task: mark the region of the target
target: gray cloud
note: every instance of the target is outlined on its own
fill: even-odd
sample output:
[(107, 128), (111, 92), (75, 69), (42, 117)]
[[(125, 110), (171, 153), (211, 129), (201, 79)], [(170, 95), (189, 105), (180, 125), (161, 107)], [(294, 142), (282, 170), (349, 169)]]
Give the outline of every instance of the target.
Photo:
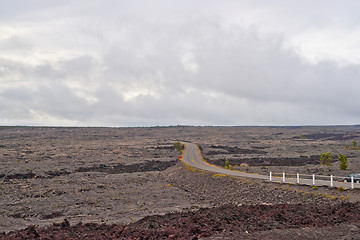
[[(73, 18), (80, 9), (72, 5), (70, 15), (63, 15), (69, 3), (46, 6), (39, 18), (55, 19), (57, 28), (53, 29), (40, 25), (34, 31), (38, 33), (45, 32), (43, 40), (41, 36), (14, 34), (0, 40), (0, 48), (12, 53), (0, 57), (0, 124), (85, 125), (124, 126), (182, 124), (205, 125), (237, 125), (356, 124), (360, 118), (360, 112), (356, 104), (360, 99), (358, 92), (360, 88), (360, 66), (356, 63), (341, 64), (333, 59), (324, 59), (315, 63), (309, 61), (286, 42), (286, 35), (262, 30), (255, 26), (243, 26), (237, 23), (225, 24), (223, 17), (212, 12), (205, 13), (196, 9), (188, 11), (186, 4), (179, 6), (179, 13), (168, 21), (161, 21), (172, 12), (167, 13), (160, 17), (153, 13), (162, 13), (161, 9), (148, 14), (136, 2), (121, 9), (121, 3), (114, 3), (118, 8), (101, 7), (94, 0), (79, 19), (72, 22), (63, 19)], [(31, 19), (33, 8), (23, 8), (23, 15), (15, 11), (10, 19)], [(11, 49), (22, 49), (18, 54)], [(110, 10), (106, 14), (100, 10)], [(96, 12), (94, 6), (101, 8)]]

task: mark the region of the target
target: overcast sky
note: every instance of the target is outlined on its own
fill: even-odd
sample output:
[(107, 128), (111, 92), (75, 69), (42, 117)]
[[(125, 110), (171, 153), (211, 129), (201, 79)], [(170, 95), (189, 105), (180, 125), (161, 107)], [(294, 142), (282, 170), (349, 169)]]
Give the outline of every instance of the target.
[(125, 1), (119, 0), (0, 0), (0, 125), (122, 126), (142, 126), (186, 124), (191, 125), (285, 125), (360, 124), (360, 0), (307, 0), (299, 1), (277, 0), (180, 0)]

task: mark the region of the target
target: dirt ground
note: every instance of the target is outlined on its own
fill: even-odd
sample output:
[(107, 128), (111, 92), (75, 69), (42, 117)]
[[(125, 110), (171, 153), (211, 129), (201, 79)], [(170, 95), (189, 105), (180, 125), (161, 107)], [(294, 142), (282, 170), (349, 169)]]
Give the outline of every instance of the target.
[[(344, 176), (354, 172), (360, 172), (360, 153), (358, 149), (351, 149), (352, 141), (360, 142), (360, 126), (346, 127), (179, 127), (157, 128), (26, 128), (20, 127), (0, 129), (0, 180), (1, 184), (0, 215), (0, 239), (16, 238), (16, 234), (35, 235), (43, 231), (44, 237), (56, 228), (73, 233), (84, 233), (90, 225), (104, 232), (114, 231), (112, 223), (119, 228), (117, 238), (134, 238), (141, 233), (147, 238), (154, 236), (161, 238), (186, 238), (191, 237), (256, 239), (266, 236), (270, 239), (285, 239), (278, 236), (300, 236), (293, 239), (320, 239), (324, 237), (335, 239), (360, 239), (360, 231), (358, 205), (360, 198), (359, 190), (344, 190), (322, 188), (314, 189), (310, 187), (271, 183), (249, 179), (232, 178), (196, 170), (176, 161), (178, 153), (172, 146), (175, 141), (189, 141), (200, 145), (207, 161), (221, 165), (227, 157), (235, 167), (248, 172), (297, 172), (313, 174)], [(225, 205), (232, 208), (245, 210), (257, 205), (260, 209), (270, 206), (279, 211), (286, 205), (296, 213), (292, 218), (281, 220), (281, 224), (269, 225), (267, 229), (259, 229), (261, 221), (247, 217), (249, 231), (241, 227), (231, 229), (240, 216), (225, 220), (218, 212)], [(291, 224), (310, 208), (320, 209), (322, 213), (314, 216), (311, 224)], [(319, 166), (319, 156), (324, 152), (333, 152), (334, 162), (332, 167)], [(336, 158), (341, 153), (348, 157), (348, 170), (340, 172)], [(181, 221), (185, 218), (197, 215), (206, 210), (214, 218), (199, 218), (194, 226), (191, 220)], [(222, 228), (209, 230), (205, 226), (218, 221), (227, 223)], [(175, 225), (170, 229), (163, 225), (174, 218), (180, 225)], [(158, 220), (151, 220), (152, 227), (141, 225), (150, 215)], [(189, 235), (180, 234), (177, 230), (181, 224), (187, 226), (181, 231)], [(339, 209), (348, 209), (338, 216)], [(202, 235), (198, 231), (212, 233)], [(341, 204), (356, 204), (345, 207)], [(24, 229), (19, 232), (9, 232), (19, 229)], [(246, 163), (245, 167), (240, 167), (241, 163)], [(325, 220), (331, 218), (339, 221)], [(334, 209), (329, 212), (323, 209)]]

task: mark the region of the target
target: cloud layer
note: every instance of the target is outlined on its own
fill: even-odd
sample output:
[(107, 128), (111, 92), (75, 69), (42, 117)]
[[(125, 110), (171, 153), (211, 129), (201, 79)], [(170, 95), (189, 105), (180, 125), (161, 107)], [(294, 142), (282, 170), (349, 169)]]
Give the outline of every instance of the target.
[[(113, 5), (103, 6), (97, 1), (84, 2), (85, 9), (68, 1), (61, 3), (49, 3), (38, 8), (31, 4), (15, 11), (13, 5), (1, 12), (4, 20), (0, 27), (0, 94), (0, 124), (102, 126), (138, 126), (183, 124), (200, 125), (291, 125), (314, 124), (357, 124), (360, 118), (360, 109), (356, 106), (360, 99), (360, 65), (355, 61), (344, 63), (343, 59), (324, 58), (313, 61), (300, 53), (288, 39), (287, 35), (256, 24), (246, 26), (236, 21), (235, 14), (225, 19), (224, 12), (232, 12), (223, 4), (215, 12), (216, 4), (210, 2), (208, 11), (198, 9), (206, 4), (200, 1), (199, 6), (191, 7), (189, 2), (173, 7), (166, 1), (159, 1), (147, 8), (144, 4), (136, 1), (130, 4), (114, 0)], [(248, 10), (267, 9), (265, 4), (257, 6), (246, 6)], [(43, 1), (33, 1), (39, 4)], [(255, 17), (248, 17), (248, 21)]]

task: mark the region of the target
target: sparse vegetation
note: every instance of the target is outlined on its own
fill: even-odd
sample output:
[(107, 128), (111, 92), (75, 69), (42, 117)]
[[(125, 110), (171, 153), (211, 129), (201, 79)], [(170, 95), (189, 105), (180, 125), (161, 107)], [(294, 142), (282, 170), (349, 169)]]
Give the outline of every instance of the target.
[(230, 169), (230, 164), (228, 159), (226, 159), (225, 164), (225, 166), (223, 166), (227, 169)]
[(225, 177), (227, 175), (221, 174), (215, 174), (211, 177)]
[[(231, 238), (246, 239), (247, 235), (258, 240), (260, 232), (256, 230), (263, 226), (264, 230), (275, 229), (289, 238), (304, 231), (303, 227), (314, 228), (315, 234), (328, 233), (344, 219), (351, 224), (352, 219), (359, 219), (359, 204), (351, 205), (347, 202), (358, 201), (358, 189), (337, 191), (338, 185), (330, 189), (317, 182), (315, 186), (279, 183), (245, 178), (238, 178), (197, 169), (182, 162), (177, 164), (176, 157), (188, 155), (174, 150), (176, 140), (202, 144), (204, 156), (211, 166), (211, 160), (218, 160), (217, 166), (224, 167), (227, 157), (229, 161), (228, 168), (235, 164), (234, 169), (263, 174), (272, 171), (274, 178), (284, 171), (289, 178), (293, 178), (298, 171), (302, 175), (316, 174), (337, 176), (333, 181), (340, 181), (348, 173), (340, 170), (337, 162), (331, 169), (320, 165), (320, 154), (331, 151), (336, 162), (340, 152), (355, 160), (360, 156), (358, 150), (351, 151), (353, 139), (358, 140), (357, 130), (336, 131), (331, 128), (279, 128), (224, 128), (206, 127), (189, 129), (149, 129), (143, 128), (95, 129), (91, 128), (79, 129), (58, 128), (38, 129), (22, 128), (0, 132), (5, 141), (0, 144), (0, 155), (7, 161), (2, 166), (1, 206), (3, 229), (11, 230), (26, 227), (23, 223), (30, 222), (36, 226), (34, 231), (24, 230), (25, 234), (33, 236), (35, 230), (43, 237), (40, 227), (55, 222), (60, 225), (48, 230), (48, 234), (59, 235), (62, 231), (89, 227), (89, 235), (94, 233), (95, 226), (99, 226), (99, 238), (104, 237), (103, 233), (109, 233), (108, 238), (130, 233), (129, 229), (149, 228), (144, 236), (136, 231), (133, 236), (152, 237), (158, 227), (160, 233), (183, 226), (184, 230), (158, 235), (157, 238), (170, 238), (188, 230), (191, 234), (182, 237), (188, 239), (195, 237), (211, 238), (212, 229), (216, 231), (214, 236), (219, 236), (227, 230)], [(343, 229), (334, 228), (336, 233), (347, 234), (357, 224)], [(60, 221), (67, 218), (75, 224), (70, 227), (61, 227)], [(359, 162), (353, 161), (349, 167), (353, 173), (359, 171)], [(113, 229), (104, 223), (125, 223)], [(176, 220), (168, 212), (176, 212), (183, 209)], [(213, 212), (201, 216), (203, 208)], [(299, 140), (300, 133), (304, 134), (306, 141)], [(77, 219), (90, 224), (76, 224)], [(164, 172), (162, 166), (173, 166)], [(289, 229), (282, 229), (285, 223), (289, 223)], [(176, 144), (182, 148), (191, 149), (185, 145)], [(226, 228), (220, 225), (230, 220)], [(333, 235), (326, 235), (330, 239), (338, 239)], [(343, 150), (346, 142), (350, 150)], [(143, 218), (137, 225), (129, 225)], [(156, 219), (164, 220), (157, 226)], [(122, 235), (130, 239), (133, 235)], [(254, 215), (254, 222), (248, 219)], [(240, 211), (236, 211), (236, 206), (241, 207)], [(239, 223), (239, 215), (244, 220)], [(212, 208), (225, 205), (220, 209)], [(188, 217), (195, 218), (193, 223)], [(323, 136), (320, 132), (329, 132)], [(138, 136), (133, 139), (126, 136)], [(12, 239), (6, 235), (3, 239)], [(335, 206), (334, 211), (328, 209)]]
[(344, 201), (348, 199), (349, 197), (349, 195), (346, 196), (346, 197), (343, 195), (341, 195), (341, 200)]
[(360, 152), (360, 147), (359, 149), (358, 144), (356, 140), (353, 140), (352, 143), (351, 147), (348, 145), (346, 143), (345, 148), (345, 149), (350, 150), (359, 150)]
[(178, 151), (179, 151), (179, 152), (183, 150), (183, 145), (179, 142), (175, 142), (174, 144), (174, 148)]
[(339, 165), (339, 169), (342, 170), (346, 170), (347, 168), (347, 157), (345, 155), (341, 154), (340, 155), (338, 158), (340, 162)]
[(321, 165), (332, 166), (332, 163), (333, 157), (331, 152), (326, 152), (328, 153), (322, 153), (320, 157), (320, 163)]

